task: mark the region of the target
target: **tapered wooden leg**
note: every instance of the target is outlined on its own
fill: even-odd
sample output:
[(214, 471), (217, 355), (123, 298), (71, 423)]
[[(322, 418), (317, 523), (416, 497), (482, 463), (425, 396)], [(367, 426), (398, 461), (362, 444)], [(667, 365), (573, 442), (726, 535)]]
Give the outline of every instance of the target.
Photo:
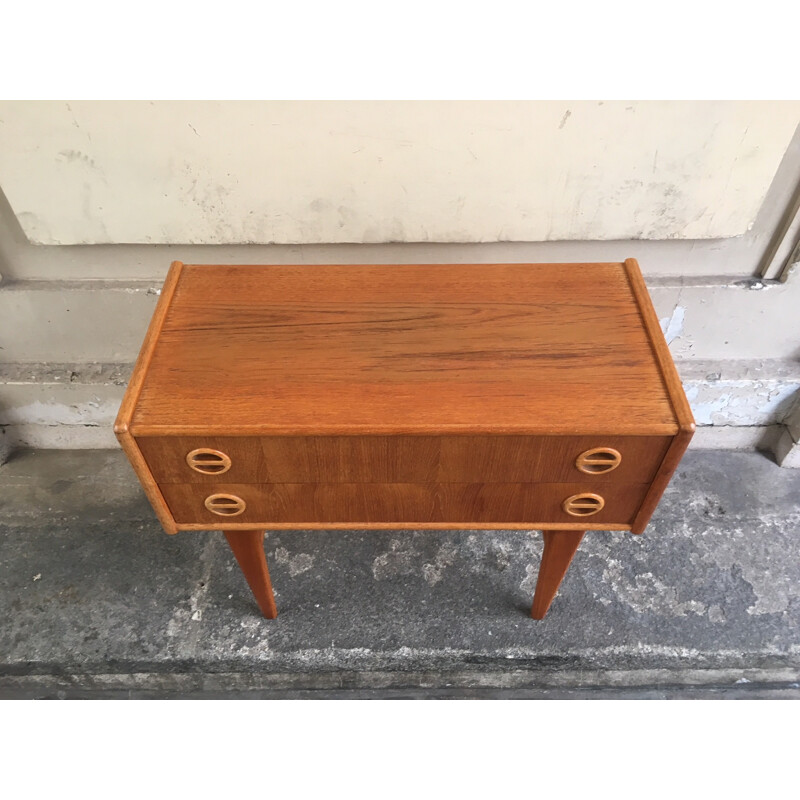
[(539, 620), (544, 618), (551, 604), (586, 531), (544, 531), (544, 548), (531, 611), (531, 616), (535, 619)]
[(270, 579), (263, 543), (265, 532), (261, 530), (249, 530), (225, 531), (225, 536), (264, 616), (269, 619), (276, 619), (277, 611)]

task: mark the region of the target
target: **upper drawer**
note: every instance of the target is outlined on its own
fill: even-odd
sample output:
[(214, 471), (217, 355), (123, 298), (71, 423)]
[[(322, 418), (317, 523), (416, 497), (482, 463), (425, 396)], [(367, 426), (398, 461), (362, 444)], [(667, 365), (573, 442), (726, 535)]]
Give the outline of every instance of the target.
[(577, 482), (591, 476), (592, 482), (647, 483), (654, 477), (672, 437), (644, 436), (586, 436), (450, 435), (442, 436), (180, 437), (137, 437), (137, 442), (157, 483), (340, 483)]

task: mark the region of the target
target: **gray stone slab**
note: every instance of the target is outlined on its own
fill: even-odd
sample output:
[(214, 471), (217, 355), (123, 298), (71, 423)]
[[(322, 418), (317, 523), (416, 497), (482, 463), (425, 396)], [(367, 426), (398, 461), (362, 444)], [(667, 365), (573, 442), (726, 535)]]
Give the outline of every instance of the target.
[(10, 612), (0, 630), (0, 691), (6, 696), (634, 696), (800, 696), (800, 473), (781, 469), (761, 454), (697, 451), (687, 455), (645, 534), (588, 532), (546, 620), (537, 623), (527, 617), (541, 553), (541, 534), (533, 531), (269, 531), (265, 542), (280, 614), (276, 621), (262, 620), (221, 534), (215, 531), (164, 535), (121, 453), (110, 451), (29, 451), (16, 454), (0, 471), (0, 605)]

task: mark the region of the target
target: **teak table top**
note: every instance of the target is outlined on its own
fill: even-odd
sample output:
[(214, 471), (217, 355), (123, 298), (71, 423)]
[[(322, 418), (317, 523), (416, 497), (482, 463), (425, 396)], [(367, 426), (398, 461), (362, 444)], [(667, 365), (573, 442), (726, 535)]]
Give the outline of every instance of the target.
[(673, 434), (691, 424), (691, 415), (635, 260), (620, 263), (433, 265), (363, 265), (243, 266), (173, 264), (139, 358), (120, 417), (121, 427), (136, 435), (203, 432), (226, 435), (490, 433), (527, 434)]

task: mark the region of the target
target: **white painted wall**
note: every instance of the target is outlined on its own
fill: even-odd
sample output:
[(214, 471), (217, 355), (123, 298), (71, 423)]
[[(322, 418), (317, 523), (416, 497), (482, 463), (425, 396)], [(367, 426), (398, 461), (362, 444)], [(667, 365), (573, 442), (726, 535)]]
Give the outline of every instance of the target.
[(636, 239), (704, 239), (743, 235), (752, 225), (800, 117), (799, 102), (542, 102), (4, 102), (0, 103), (0, 183), (27, 236), (37, 244), (165, 243), (225, 244), (238, 243), (465, 242)]

